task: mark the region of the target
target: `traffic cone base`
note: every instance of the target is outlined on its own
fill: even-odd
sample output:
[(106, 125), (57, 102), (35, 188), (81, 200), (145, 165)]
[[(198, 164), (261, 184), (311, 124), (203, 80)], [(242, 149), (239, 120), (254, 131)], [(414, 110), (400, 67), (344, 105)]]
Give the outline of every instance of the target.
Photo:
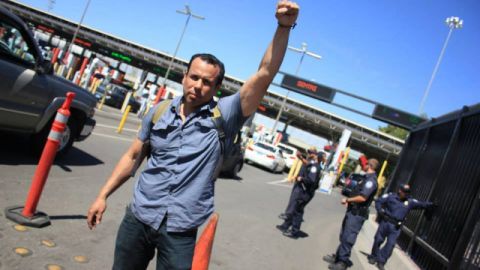
[(48, 215), (42, 212), (36, 211), (33, 215), (32, 217), (27, 217), (22, 214), (22, 212), (24, 208), (23, 206), (13, 206), (5, 208), (5, 216), (9, 219), (19, 224), (31, 227), (40, 228), (47, 226), (51, 224), (50, 219)]

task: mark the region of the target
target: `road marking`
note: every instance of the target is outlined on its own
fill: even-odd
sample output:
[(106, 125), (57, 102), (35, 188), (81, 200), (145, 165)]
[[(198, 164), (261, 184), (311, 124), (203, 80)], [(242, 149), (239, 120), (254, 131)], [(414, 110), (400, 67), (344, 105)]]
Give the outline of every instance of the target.
[[(100, 124), (96, 124), (96, 126), (97, 126), (113, 129), (117, 129), (118, 127), (108, 125)], [(138, 129), (133, 129), (125, 128), (122, 130), (127, 131), (133, 132), (137, 133)]]
[[(292, 184), (286, 179), (282, 179), (282, 180), (273, 181), (269, 182), (267, 182), (267, 184), (279, 186), (283, 187), (292, 188)], [(330, 195), (323, 192), (318, 189), (317, 188), (316, 193), (321, 193), (323, 194)]]
[(92, 132), (92, 135), (95, 135), (103, 137), (111, 138), (125, 141), (131, 142), (133, 141), (130, 137), (130, 139), (114, 136), (103, 134), (95, 132)]
[(268, 182), (268, 184), (271, 184), (284, 183), (289, 181), (287, 179), (283, 179), (281, 180)]

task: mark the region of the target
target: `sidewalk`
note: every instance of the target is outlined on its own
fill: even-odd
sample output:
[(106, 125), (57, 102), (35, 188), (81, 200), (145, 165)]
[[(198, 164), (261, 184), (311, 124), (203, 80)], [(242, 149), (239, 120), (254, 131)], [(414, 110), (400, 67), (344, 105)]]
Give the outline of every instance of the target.
[[(354, 247), (354, 251), (359, 258), (360, 258), (360, 262), (363, 268), (354, 268), (357, 269), (377, 269), (376, 267), (369, 264), (367, 260), (366, 254), (370, 254), (373, 243), (374, 236), (379, 225), (375, 222), (376, 214), (371, 214), (368, 220), (364, 224), (361, 231), (358, 236), (357, 241)], [(403, 250), (396, 246), (391, 256), (384, 267), (387, 269), (395, 270), (400, 269), (418, 270), (420, 269)]]

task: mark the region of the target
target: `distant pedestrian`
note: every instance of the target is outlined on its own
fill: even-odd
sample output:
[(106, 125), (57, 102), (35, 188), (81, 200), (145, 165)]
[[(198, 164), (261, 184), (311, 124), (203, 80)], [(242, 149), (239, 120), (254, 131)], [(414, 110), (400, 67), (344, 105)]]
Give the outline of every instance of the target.
[[(383, 270), (385, 264), (391, 255), (401, 231), (401, 227), (409, 211), (413, 209), (428, 209), (432, 207), (434, 203), (419, 201), (410, 197), (411, 187), (407, 184), (400, 186), (397, 194), (392, 193), (386, 194), (376, 200), (375, 206), (380, 219), (378, 228), (374, 238), (374, 242), (371, 253), (368, 257), (369, 264), (377, 264), (378, 269)], [(386, 241), (385, 245), (382, 247), (380, 246)]]
[(355, 186), (350, 196), (342, 199), (341, 203), (347, 206), (347, 210), (343, 221), (340, 236), (340, 244), (337, 249), (335, 254), (323, 256), (323, 260), (330, 263), (329, 269), (336, 270), (344, 270), (353, 265), (350, 259), (352, 249), (356, 241), (356, 239), (364, 223), (368, 219), (369, 213), (369, 207), (373, 201), (375, 193), (377, 189), (377, 177), (375, 171), (377, 169), (379, 162), (375, 159), (369, 159), (364, 169), (366, 170), (365, 179)]
[(308, 150), (308, 159), (307, 164), (302, 165), (299, 175), (296, 177), (296, 181), (293, 188), (286, 211), (281, 217), (284, 218), (284, 222), (280, 225), (276, 226), (286, 237), (297, 238), (300, 236), (300, 227), (303, 220), (304, 209), (313, 197), (318, 186), (318, 182), (321, 174), (322, 168), (320, 163), (323, 158), (323, 153), (319, 153), (315, 150)]

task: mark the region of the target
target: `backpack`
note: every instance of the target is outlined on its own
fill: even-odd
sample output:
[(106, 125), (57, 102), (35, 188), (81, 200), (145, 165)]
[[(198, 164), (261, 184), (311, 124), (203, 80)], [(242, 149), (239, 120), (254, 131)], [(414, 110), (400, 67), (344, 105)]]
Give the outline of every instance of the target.
[[(226, 137), (223, 126), (224, 121), (217, 103), (213, 110), (213, 114), (210, 118), (215, 126), (219, 138), (220, 146), (221, 151), (219, 161), (215, 169), (214, 180), (217, 178), (221, 170), (222, 165), (225, 152), (225, 143)], [(148, 140), (143, 143), (142, 150), (139, 156), (135, 161), (134, 165), (130, 174), (132, 178), (143, 161), (145, 157), (150, 158), (151, 152), (150, 140)], [(170, 106), (172, 102), (171, 98), (163, 101), (155, 108), (154, 114), (150, 123), (150, 130), (154, 125), (164, 114)]]

